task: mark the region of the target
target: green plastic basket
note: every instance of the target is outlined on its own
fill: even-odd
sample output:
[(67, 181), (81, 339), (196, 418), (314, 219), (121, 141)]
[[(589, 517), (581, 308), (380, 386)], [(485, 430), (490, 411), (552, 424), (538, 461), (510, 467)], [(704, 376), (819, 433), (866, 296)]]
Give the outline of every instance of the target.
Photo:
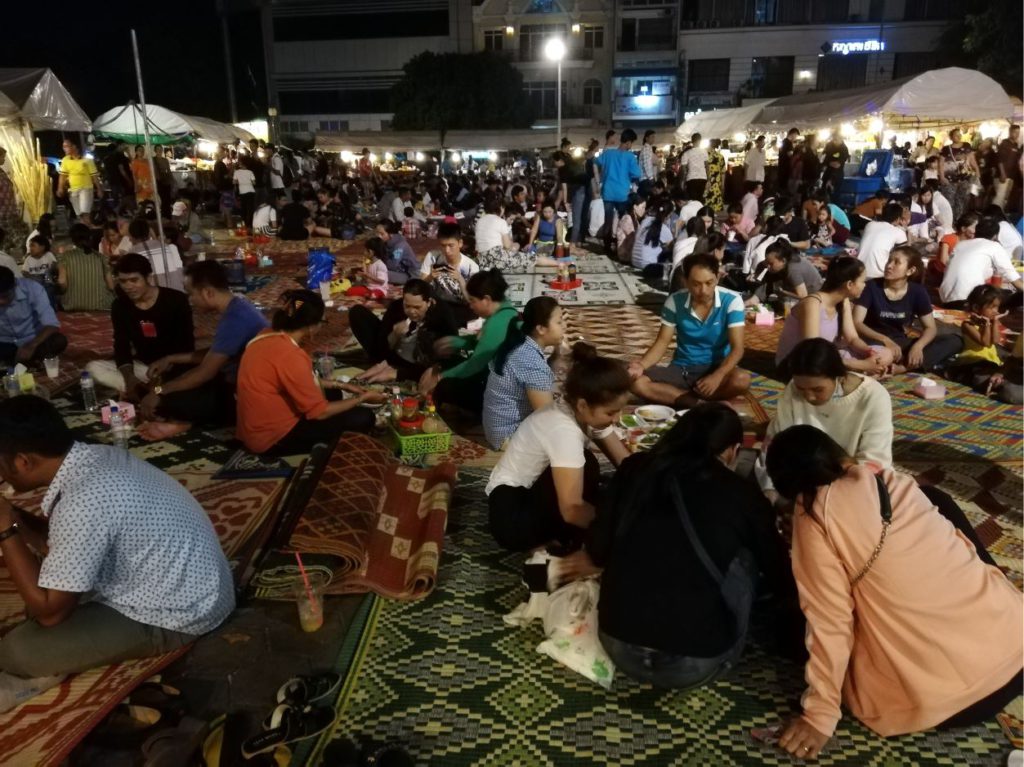
[(450, 430), (428, 434), (422, 433), (405, 435), (400, 433), (390, 421), (388, 428), (398, 456), (405, 457), (447, 452), (450, 448), (452, 434)]

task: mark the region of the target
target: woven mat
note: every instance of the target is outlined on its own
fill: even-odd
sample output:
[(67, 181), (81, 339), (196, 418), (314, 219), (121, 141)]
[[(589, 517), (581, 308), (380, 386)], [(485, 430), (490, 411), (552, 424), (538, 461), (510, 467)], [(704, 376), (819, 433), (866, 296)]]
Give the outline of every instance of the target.
[[(653, 767), (683, 765), (794, 764), (787, 756), (752, 743), (748, 730), (773, 723), (792, 713), (803, 687), (801, 667), (766, 654), (757, 643), (759, 625), (739, 667), (727, 679), (690, 693), (658, 692), (619, 675), (610, 693), (536, 653), (543, 632), (537, 624), (525, 629), (507, 628), (500, 619), (526, 596), (518, 577), (523, 555), (505, 553), (495, 547), (487, 527), (486, 470), (464, 469), (456, 493), (445, 558), (436, 591), (429, 600), (414, 603), (377, 600), (355, 649), (338, 706), (339, 724), (335, 731), (302, 752), (296, 764), (315, 765), (331, 737), (405, 742), (419, 763), (457, 767), (465, 765), (612, 765)], [(825, 765), (955, 765), (1004, 763), (1009, 747), (996, 724), (939, 734), (934, 732), (882, 740), (846, 716), (829, 751), (815, 763)]]
[[(59, 686), (0, 716), (0, 764), (33, 765), (58, 765), (90, 730), (137, 685), (185, 653), (187, 648), (175, 653), (98, 668), (71, 677)], [(268, 525), (285, 482), (281, 479), (214, 481), (212, 475), (233, 451), (225, 443), (225, 433), (190, 432), (160, 443), (132, 443), (132, 453), (162, 469), (186, 486), (210, 516), (225, 553), (235, 568), (245, 564), (258, 534)], [(66, 397), (57, 397), (53, 400), (79, 439), (102, 441), (108, 433), (95, 415), (78, 412), (78, 391), (73, 391)], [(7, 631), (24, 618), (24, 606), (0, 560), (0, 633)], [(13, 498), (14, 503), (33, 512), (39, 509), (43, 491)]]
[[(339, 442), (288, 543), (289, 550), (317, 556), (309, 560), (331, 578), (325, 593), (338, 594), (373, 592), (399, 600), (419, 600), (434, 590), (452, 489), (455, 483), (455, 466), (446, 463), (427, 470), (399, 464), (382, 443), (366, 435), (348, 434)], [(253, 591), (260, 598), (290, 598), (294, 559), (289, 554), (267, 562), (267, 566), (253, 579)]]

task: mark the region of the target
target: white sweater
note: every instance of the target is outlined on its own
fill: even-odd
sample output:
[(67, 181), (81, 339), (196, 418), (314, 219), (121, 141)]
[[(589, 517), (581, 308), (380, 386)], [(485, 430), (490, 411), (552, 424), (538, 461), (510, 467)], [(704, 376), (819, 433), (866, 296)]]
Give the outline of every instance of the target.
[(852, 393), (819, 406), (809, 404), (796, 390), (792, 382), (786, 386), (779, 398), (777, 412), (768, 429), (766, 442), (770, 442), (771, 437), (789, 427), (796, 425), (811, 425), (825, 432), (859, 463), (871, 462), (882, 468), (890, 468), (892, 464), (893, 425), (891, 400), (888, 391), (876, 379), (859, 376), (863, 381)]

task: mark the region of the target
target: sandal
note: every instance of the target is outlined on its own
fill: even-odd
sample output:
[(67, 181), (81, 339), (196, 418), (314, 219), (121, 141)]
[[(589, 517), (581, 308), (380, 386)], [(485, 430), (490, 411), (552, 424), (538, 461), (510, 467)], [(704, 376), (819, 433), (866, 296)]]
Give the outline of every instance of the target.
[(341, 682), (341, 676), (335, 673), (330, 672), (314, 676), (296, 676), (285, 682), (278, 691), (276, 697), (277, 703), (282, 704), (286, 703), (291, 706), (299, 708), (313, 704), (332, 695), (339, 689)]
[(248, 760), (260, 754), (271, 752), (283, 745), (315, 737), (332, 727), (336, 718), (335, 710), (327, 707), (308, 708), (304, 710), (298, 710), (284, 703), (276, 708), (271, 718), (271, 728), (246, 740), (242, 746), (242, 754)]
[(156, 682), (150, 681), (142, 684), (130, 693), (124, 702), (129, 705), (157, 709), (163, 716), (163, 721), (173, 726), (178, 724), (186, 714), (188, 707), (179, 690), (173, 687)]

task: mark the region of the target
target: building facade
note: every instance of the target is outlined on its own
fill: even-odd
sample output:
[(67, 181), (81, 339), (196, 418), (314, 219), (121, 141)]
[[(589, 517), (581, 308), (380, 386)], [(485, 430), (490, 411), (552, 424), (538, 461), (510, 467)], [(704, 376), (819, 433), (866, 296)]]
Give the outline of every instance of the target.
[(941, 35), (956, 12), (952, 0), (682, 0), (679, 38), (680, 70), (683, 98), (681, 118), (696, 111), (739, 105), (743, 99), (775, 98), (814, 90), (825, 91), (873, 84), (923, 72), (942, 65), (936, 53)]
[(319, 131), (373, 130), (390, 129), (390, 87), (400, 79), (405, 62), (425, 50), (439, 53), (472, 51), (473, 41), (473, 0), (269, 0), (262, 6), (264, 49), (271, 109), (276, 111), (276, 133), (286, 136), (307, 137)]

